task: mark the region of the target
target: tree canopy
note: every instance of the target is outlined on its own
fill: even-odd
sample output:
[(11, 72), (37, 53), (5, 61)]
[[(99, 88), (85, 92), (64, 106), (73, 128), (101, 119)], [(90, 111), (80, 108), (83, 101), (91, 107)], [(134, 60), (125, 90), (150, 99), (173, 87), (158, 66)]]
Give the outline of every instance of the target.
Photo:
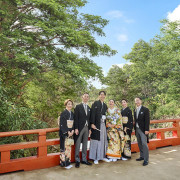
[[(58, 115), (56, 111), (60, 112), (64, 107), (62, 102), (68, 97), (74, 98), (84, 90), (88, 88), (87, 79), (92, 78), (97, 78), (101, 79), (103, 77), (102, 68), (92, 61), (92, 57), (101, 55), (110, 56), (114, 55), (116, 51), (111, 49), (107, 44), (101, 44), (96, 41), (94, 35), (105, 36), (103, 29), (109, 22), (99, 16), (87, 14), (79, 13), (79, 9), (86, 5), (87, 1), (83, 0), (0, 0), (0, 76), (1, 89), (3, 96), (0, 103), (7, 102), (9, 106), (18, 109), (24, 108), (24, 112), (33, 111), (32, 116), (41, 120), (47, 115), (53, 118)], [(1, 131), (13, 130), (7, 126), (5, 129), (1, 127), (5, 125), (6, 113), (1, 113), (0, 130)], [(17, 122), (22, 129), (21, 122), (16, 115), (12, 116), (17, 118)], [(0, 106), (1, 111), (5, 110)], [(6, 110), (10, 113), (12, 110)], [(25, 129), (29, 128), (24, 126)]]
[(127, 98), (130, 102), (131, 106), (133, 107), (134, 98), (137, 96), (141, 96), (145, 102), (146, 105), (150, 107), (151, 113), (151, 118), (176, 117), (180, 114), (179, 99), (180, 101), (180, 79), (179, 75), (180, 69), (180, 22), (169, 22), (166, 20), (164, 20), (160, 33), (148, 42), (141, 39), (136, 43), (134, 45), (130, 53), (123, 56), (131, 65), (126, 65), (122, 68), (115, 66), (110, 69), (106, 78), (106, 83), (109, 87), (107, 88), (110, 96), (115, 98), (115, 100), (120, 100), (123, 98)]

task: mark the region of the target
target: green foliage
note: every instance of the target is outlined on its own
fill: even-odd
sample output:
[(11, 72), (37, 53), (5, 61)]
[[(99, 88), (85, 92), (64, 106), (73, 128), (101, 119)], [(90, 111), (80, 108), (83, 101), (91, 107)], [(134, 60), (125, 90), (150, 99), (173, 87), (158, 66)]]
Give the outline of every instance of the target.
[[(38, 119), (39, 119), (48, 123), (49, 127), (57, 127), (57, 118), (64, 108), (64, 100), (68, 98), (70, 98), (74, 100), (76, 95), (80, 92), (84, 90), (84, 88), (81, 88), (78, 84), (78, 82), (74, 82), (70, 75), (66, 74), (67, 75), (60, 74), (56, 71), (54, 69), (54, 71), (43, 73), (40, 79), (32, 81), (26, 86), (24, 94), (22, 98), (23, 98), (25, 102), (28, 106), (29, 107), (35, 111), (34, 116)], [(38, 82), (40, 81), (41, 83)]]
[(42, 122), (36, 119), (31, 116), (32, 112), (29, 108), (25, 107), (18, 106), (18, 103), (17, 105), (12, 102), (8, 101), (6, 90), (1, 86), (1, 82), (0, 84), (0, 120), (1, 118), (0, 125), (0, 132), (7, 131), (13, 131), (27, 129), (35, 129), (43, 127), (45, 127), (45, 124)]
[(155, 117), (158, 118), (164, 118), (162, 119), (166, 118), (164, 119), (171, 118), (177, 118), (180, 114), (180, 108), (178, 103), (176, 102), (178, 101), (173, 100), (175, 101), (172, 101), (164, 105), (158, 107), (155, 113)]
[(126, 98), (130, 101), (130, 105), (133, 109), (134, 99), (137, 96), (141, 96), (146, 106), (150, 107), (151, 115), (151, 119), (157, 118), (178, 117), (180, 114), (179, 110), (180, 90), (180, 80), (179, 76), (180, 68), (180, 40), (179, 36), (180, 32), (180, 22), (169, 22), (164, 19), (163, 24), (161, 30), (160, 35), (154, 37), (149, 43), (141, 40), (134, 44), (132, 51), (124, 56), (124, 58), (132, 63), (130, 65), (126, 65), (122, 68), (115, 66), (111, 68), (105, 80), (105, 81), (108, 86), (107, 90), (110, 97), (114, 97), (116, 101), (117, 100), (121, 100), (122, 98)]
[[(92, 78), (103, 79), (102, 68), (97, 66), (90, 58), (94, 56), (104, 55), (109, 56), (113, 55), (117, 52), (111, 49), (107, 44), (100, 44), (95, 41), (94, 34), (105, 36), (103, 29), (109, 22), (99, 16), (87, 14), (79, 14), (78, 9), (83, 7), (88, 2), (85, 0), (0, 0), (0, 83), (0, 131), (12, 131), (34, 129), (48, 127), (57, 127), (57, 118), (64, 107), (64, 99), (71, 98), (79, 103), (82, 92), (88, 89), (87, 79)], [(24, 136), (1, 138), (0, 143), (7, 143), (34, 140), (34, 135)], [(36, 150), (33, 149), (28, 151), (24, 150), (15, 151), (11, 153), (12, 158), (22, 157), (35, 154)]]
[(85, 0), (20, 0), (1, 0), (0, 3), (1, 8), (0, 13), (0, 78), (3, 91), (1, 95), (0, 117), (1, 131), (11, 131), (16, 130), (40, 128), (44, 127), (43, 121), (49, 127), (57, 126), (55, 120), (64, 107), (63, 103), (65, 99), (70, 98), (78, 102), (80, 94), (88, 88), (87, 80), (90, 78), (103, 78), (102, 69), (89, 58), (94, 56), (105, 55), (109, 56), (113, 55), (117, 52), (111, 49), (108, 45), (97, 43), (93, 35), (105, 36), (103, 29), (109, 22), (99, 16), (87, 14), (79, 14), (78, 9), (83, 7), (88, 2)]
[[(3, 88), (0, 80), (0, 132), (9, 131), (16, 131), (21, 130), (36, 129), (43, 128), (47, 127), (45, 122), (39, 121), (41, 120), (36, 119), (32, 116), (32, 112), (30, 108), (19, 106), (18, 104), (14, 104), (13, 102), (8, 101), (7, 93), (6, 89)], [(27, 140), (27, 137), (25, 136), (16, 136), (12, 137), (8, 137), (0, 138), (0, 144), (4, 144), (15, 143), (21, 142)], [(24, 155), (24, 150), (20, 150), (20, 154), (15, 151), (14, 150), (11, 154), (11, 158), (16, 158), (25, 156)], [(33, 136), (29, 136), (28, 140), (34, 140), (34, 138)], [(27, 152), (27, 150), (25, 150), (26, 152)], [(30, 151), (28, 151), (28, 152), (32, 152)]]
[[(96, 33), (101, 36), (104, 35), (102, 28), (109, 22), (100, 17), (86, 14), (79, 14), (77, 9), (85, 5), (86, 1), (70, 1), (50, 0), (46, 1), (40, 0), (31, 0), (27, 1), (15, 0), (8, 0), (6, 1), (1, 1), (2, 12), (1, 10), (2, 17), (1, 20), (0, 38), (1, 42), (0, 64), (4, 67), (0, 70), (6, 74), (4, 81), (9, 77), (15, 78), (15, 76), (23, 81), (30, 78), (34, 75), (37, 76), (37, 73), (45, 72), (53, 69), (57, 69), (62, 73), (71, 72), (76, 79), (84, 80), (84, 75), (92, 77), (94, 76), (101, 77), (102, 73), (98, 66), (89, 59), (86, 55), (88, 52), (91, 56), (106, 55), (110, 56), (117, 52), (111, 49), (107, 44), (98, 44), (92, 34)], [(81, 58), (73, 52), (75, 50), (80, 51), (78, 52), (85, 56)], [(83, 68), (85, 64), (90, 66), (93, 68), (89, 70)], [(16, 70), (15, 73), (11, 72), (12, 69)]]

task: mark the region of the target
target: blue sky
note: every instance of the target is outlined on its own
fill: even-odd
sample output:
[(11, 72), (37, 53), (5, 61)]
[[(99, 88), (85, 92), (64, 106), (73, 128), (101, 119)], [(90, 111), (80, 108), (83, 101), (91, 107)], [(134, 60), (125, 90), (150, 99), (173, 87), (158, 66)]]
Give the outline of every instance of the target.
[[(161, 25), (160, 20), (168, 17), (168, 13), (172, 13), (180, 4), (180, 0), (88, 0), (88, 4), (80, 10), (82, 12), (100, 16), (110, 21), (108, 25), (104, 29), (105, 34), (106, 32), (106, 37), (99, 37), (95, 36), (99, 43), (107, 43), (112, 49), (116, 49), (118, 52), (115, 56), (109, 57), (103, 56), (92, 58), (96, 63), (103, 68), (103, 70), (106, 74), (112, 65), (117, 64), (123, 64), (128, 62), (122, 58), (123, 55), (130, 52), (134, 44), (140, 39), (147, 41), (151, 39), (160, 32)], [(180, 14), (176, 11), (176, 16), (180, 16)]]

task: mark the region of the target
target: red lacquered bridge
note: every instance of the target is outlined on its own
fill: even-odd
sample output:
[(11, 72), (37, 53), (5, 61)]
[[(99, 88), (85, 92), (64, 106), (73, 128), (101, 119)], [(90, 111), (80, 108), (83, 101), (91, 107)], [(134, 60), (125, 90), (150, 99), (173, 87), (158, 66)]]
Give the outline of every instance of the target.
[[(59, 145), (59, 139), (46, 139), (47, 134), (59, 131), (59, 128), (49, 128), (47, 129), (25, 130), (21, 131), (5, 132), (0, 132), (0, 137), (9, 137), (14, 136), (34, 134), (38, 135), (38, 140), (31, 142), (26, 142), (10, 144), (0, 145), (0, 173), (5, 173), (19, 171), (23, 170), (24, 171), (28, 171), (38, 169), (49, 168), (54, 166), (58, 167), (59, 163), (59, 153), (47, 153), (48, 146), (55, 145)], [(150, 133), (154, 133), (154, 139), (150, 139), (150, 141), (148, 145), (150, 150), (154, 150), (158, 148), (170, 146), (177, 146), (179, 149), (180, 141), (180, 119), (170, 119), (166, 120), (151, 120), (150, 124), (161, 124), (163, 128), (151, 128)], [(11, 151), (16, 150), (25, 149), (29, 148), (37, 148), (37, 156), (25, 157), (26, 158), (11, 159), (10, 156)], [(135, 141), (132, 145), (132, 152), (139, 152), (138, 146)], [(73, 163), (75, 159), (74, 154), (75, 148), (76, 147), (72, 146), (72, 155), (71, 157)], [(180, 149), (172, 150), (171, 148), (170, 152), (178, 151)], [(180, 155), (179, 158), (178, 162), (180, 163)], [(180, 170), (180, 164), (179, 165), (178, 164)], [(168, 127), (165, 125), (168, 124)], [(134, 131), (133, 134), (134, 136)], [(151, 151), (150, 154), (151, 156)]]

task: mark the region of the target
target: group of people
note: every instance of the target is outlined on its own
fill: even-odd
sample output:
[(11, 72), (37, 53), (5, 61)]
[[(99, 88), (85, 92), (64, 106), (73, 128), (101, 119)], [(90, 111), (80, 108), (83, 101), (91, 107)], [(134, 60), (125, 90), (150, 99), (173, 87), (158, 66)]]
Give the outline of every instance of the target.
[[(60, 150), (60, 165), (68, 169), (72, 167), (71, 162), (71, 146), (75, 144), (75, 167), (78, 168), (80, 167), (80, 163), (87, 165), (93, 165), (87, 159), (87, 148), (88, 138), (90, 135), (90, 140), (89, 159), (93, 160), (94, 164), (98, 164), (100, 160), (107, 162), (116, 161), (119, 159), (126, 160), (131, 158), (131, 135), (133, 127), (134, 127), (140, 151), (140, 157), (136, 161), (143, 161), (143, 166), (148, 165), (149, 157), (149, 152), (147, 142), (148, 142), (149, 126), (150, 121), (148, 108), (142, 106), (142, 100), (139, 96), (135, 98), (136, 109), (134, 111), (134, 122), (131, 109), (128, 106), (128, 102), (125, 98), (121, 100), (122, 106), (123, 107), (120, 111), (115, 105), (115, 101), (112, 99), (109, 100), (109, 105), (107, 106), (104, 101), (106, 96), (106, 91), (99, 91), (99, 100), (94, 102), (91, 108), (88, 106), (89, 94), (85, 92), (82, 96), (82, 103), (78, 104), (72, 113), (73, 102), (71, 99), (67, 99), (64, 104), (67, 108), (61, 113), (59, 122)], [(80, 161), (80, 148), (82, 142), (82, 161)]]

